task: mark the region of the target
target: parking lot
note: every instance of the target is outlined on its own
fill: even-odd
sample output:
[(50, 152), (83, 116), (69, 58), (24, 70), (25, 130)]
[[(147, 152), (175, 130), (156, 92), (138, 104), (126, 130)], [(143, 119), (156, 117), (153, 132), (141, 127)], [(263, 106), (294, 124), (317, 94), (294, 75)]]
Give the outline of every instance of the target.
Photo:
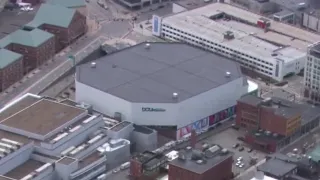
[[(239, 173), (243, 172), (251, 166), (249, 163), (251, 158), (252, 157), (253, 157), (257, 158), (257, 162), (258, 162), (264, 159), (266, 154), (265, 153), (254, 150), (251, 152), (247, 152), (250, 148), (245, 144), (241, 141), (236, 138), (242, 136), (244, 132), (241, 132), (231, 128), (228, 129), (220, 133), (210, 137), (205, 140), (205, 142), (210, 143), (218, 144), (222, 146), (224, 148), (226, 148), (231, 151), (234, 152), (234, 161), (233, 171), (235, 175), (239, 174)], [(237, 159), (240, 158), (241, 156), (241, 163), (240, 163), (239, 162), (237, 166)], [(238, 144), (240, 145), (236, 148), (234, 148), (234, 145)], [(245, 148), (241, 151), (239, 151), (241, 147)], [(204, 143), (202, 142), (197, 145), (201, 145)], [(243, 164), (243, 167), (239, 166), (241, 165), (239, 164)]]

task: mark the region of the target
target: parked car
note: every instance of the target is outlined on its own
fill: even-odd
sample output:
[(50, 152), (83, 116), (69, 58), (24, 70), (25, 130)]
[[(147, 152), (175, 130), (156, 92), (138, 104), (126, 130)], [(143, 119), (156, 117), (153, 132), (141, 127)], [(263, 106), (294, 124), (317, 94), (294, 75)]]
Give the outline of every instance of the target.
[(233, 148), (238, 148), (240, 144), (239, 143), (235, 143), (237, 144), (233, 145)]
[(240, 147), (239, 150), (240, 152), (244, 150), (244, 147)]
[(249, 149), (248, 150), (249, 154), (250, 153), (254, 150), (251, 148)]

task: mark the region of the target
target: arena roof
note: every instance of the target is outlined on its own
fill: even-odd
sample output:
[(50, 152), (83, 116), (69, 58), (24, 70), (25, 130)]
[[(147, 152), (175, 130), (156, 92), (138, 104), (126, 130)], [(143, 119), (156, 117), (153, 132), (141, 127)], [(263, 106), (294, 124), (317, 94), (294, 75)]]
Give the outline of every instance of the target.
[[(271, 25), (268, 32), (266, 32), (262, 29), (255, 26), (258, 20), (264, 17), (234, 6), (222, 3), (215, 3), (192, 10), (179, 13), (168, 17), (164, 17), (162, 23), (167, 24), (173, 27), (181, 30), (182, 28), (186, 33), (194, 34), (205, 39), (215, 39), (215, 40), (233, 47), (242, 51), (250, 48), (250, 52), (257, 56), (271, 57), (272, 52), (276, 51), (288, 59), (293, 56), (286, 50), (283, 52), (278, 52), (279, 50), (283, 51), (284, 49), (291, 48), (290, 52), (295, 52), (295, 56), (303, 56), (306, 51), (308, 45), (314, 43), (320, 39), (320, 35), (286, 24), (269, 19)], [(215, 20), (209, 18), (223, 13), (233, 17), (239, 18), (238, 21), (234, 20), (219, 19)], [(226, 31), (230, 31), (234, 33), (235, 38), (232, 40), (225, 40), (223, 35)]]
[[(93, 69), (90, 63), (83, 64), (77, 67), (77, 81), (102, 91), (132, 102), (159, 103), (172, 103), (182, 101), (191, 97), (199, 94), (227, 83), (235, 79), (242, 77), (240, 66), (235, 62), (229, 59), (183, 43), (149, 43), (150, 47), (146, 48), (146, 43), (142, 43), (111, 54), (103, 57), (95, 61), (96, 65)], [(173, 93), (178, 93), (178, 101), (172, 98)], [(226, 72), (230, 72), (230, 77), (226, 77)]]

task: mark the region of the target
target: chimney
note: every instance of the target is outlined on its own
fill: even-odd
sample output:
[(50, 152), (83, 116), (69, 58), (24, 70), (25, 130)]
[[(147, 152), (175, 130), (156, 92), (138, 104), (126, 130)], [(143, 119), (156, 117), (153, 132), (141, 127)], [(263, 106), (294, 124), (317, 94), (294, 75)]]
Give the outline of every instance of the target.
[(91, 62), (91, 68), (96, 68), (96, 62)]
[(130, 176), (134, 179), (138, 179), (143, 175), (142, 170), (143, 166), (142, 168), (142, 164), (138, 159), (132, 158), (130, 161)]
[(196, 130), (192, 130), (191, 133), (190, 142), (190, 146), (193, 148), (195, 148), (197, 141), (197, 135)]

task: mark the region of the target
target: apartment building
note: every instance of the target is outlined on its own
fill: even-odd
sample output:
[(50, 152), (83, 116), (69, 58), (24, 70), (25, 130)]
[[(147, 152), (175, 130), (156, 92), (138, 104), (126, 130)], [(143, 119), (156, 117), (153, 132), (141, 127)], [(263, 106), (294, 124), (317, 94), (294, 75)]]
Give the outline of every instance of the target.
[(55, 35), (55, 42), (56, 48), (54, 49), (58, 52), (72, 43), (81, 36), (85, 34), (87, 30), (86, 17), (75, 9), (64, 7), (60, 5), (46, 4), (42, 4), (37, 12), (37, 13), (33, 20), (23, 27), (27, 29), (32, 29), (37, 28), (41, 29)]
[(23, 62), (24, 74), (25, 74), (38, 67), (48, 60), (54, 56), (55, 52), (55, 46), (54, 35), (45, 31), (38, 29), (29, 30), (19, 29), (0, 40), (0, 47), (17, 53), (23, 55)]
[(10, 86), (19, 81), (23, 76), (23, 56), (20, 54), (4, 49), (0, 49), (0, 55), (1, 59), (0, 64), (0, 92), (4, 91), (6, 89)]
[(304, 97), (309, 100), (316, 104), (320, 103), (320, 89), (319, 91), (320, 85), (320, 43), (316, 43), (312, 45), (311, 45), (308, 50), (308, 55), (306, 63), (305, 71), (304, 76)]

